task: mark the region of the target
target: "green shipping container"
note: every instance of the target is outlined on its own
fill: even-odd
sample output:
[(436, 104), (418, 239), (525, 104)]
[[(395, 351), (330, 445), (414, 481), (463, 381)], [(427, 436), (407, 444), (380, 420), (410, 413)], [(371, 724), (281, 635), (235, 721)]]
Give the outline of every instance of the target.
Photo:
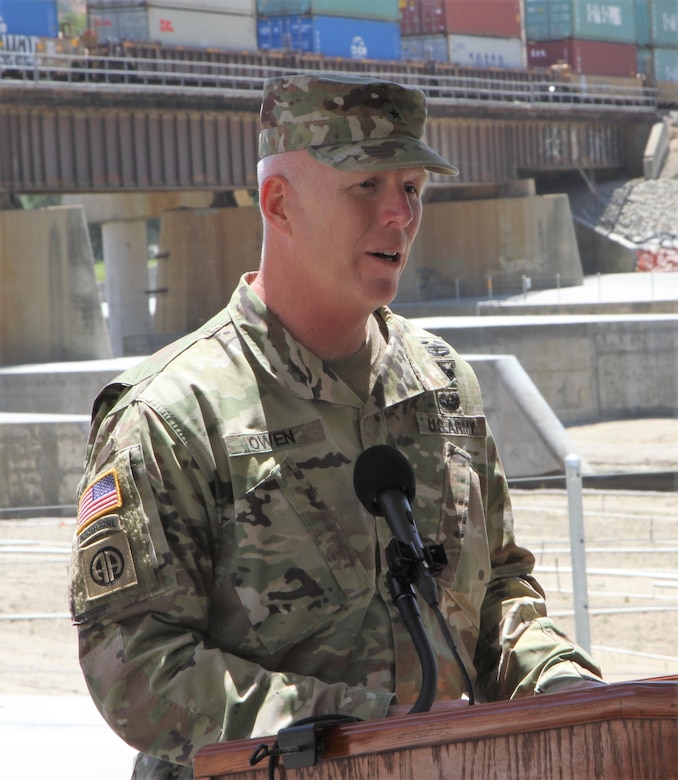
[(651, 0), (651, 42), (654, 46), (672, 48), (678, 48), (678, 0)]
[(636, 10), (634, 6), (634, 0), (606, 0), (602, 2), (591, 2), (591, 0), (573, 0), (573, 21), (575, 38), (603, 41), (636, 44)]
[(552, 40), (558, 40), (574, 36), (573, 25), (573, 12), (571, 0), (550, 0), (549, 5), (549, 26)]
[(528, 41), (537, 41), (560, 40), (571, 38), (636, 44), (637, 17), (644, 19), (645, 37), (649, 36), (649, 13), (646, 0), (607, 0), (607, 2), (593, 2), (589, 0), (525, 0), (524, 7), (526, 37)]
[(524, 0), (524, 19), (525, 33), (527, 40), (534, 41), (542, 41), (551, 39), (548, 18), (548, 5), (547, 0)]
[(399, 21), (399, 0), (257, 0), (257, 14), (261, 17), (267, 17), (289, 15), (315, 15), (336, 16), (369, 19), (395, 22)]
[(525, 14), (525, 30), (527, 41), (539, 41), (558, 40), (573, 37), (572, 5), (571, 0), (525, 0), (524, 10)]
[(636, 42), (637, 46), (642, 47), (650, 45), (651, 41), (650, 30), (650, 0), (636, 0), (635, 4), (636, 18)]
[(678, 48), (654, 48), (654, 74), (657, 81), (673, 81), (678, 82)]

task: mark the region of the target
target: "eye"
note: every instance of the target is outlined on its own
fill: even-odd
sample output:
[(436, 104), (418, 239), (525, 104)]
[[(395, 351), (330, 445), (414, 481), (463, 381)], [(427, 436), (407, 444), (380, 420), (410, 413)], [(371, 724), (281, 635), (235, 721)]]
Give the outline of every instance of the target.
[(424, 189), (424, 185), (420, 186), (414, 183), (409, 182), (404, 184), (404, 190), (408, 195), (412, 195), (418, 197), (416, 198), (421, 198)]
[(373, 179), (368, 179), (370, 180), (364, 180), (360, 182), (358, 186), (362, 188), (370, 188), (375, 186), (375, 183)]

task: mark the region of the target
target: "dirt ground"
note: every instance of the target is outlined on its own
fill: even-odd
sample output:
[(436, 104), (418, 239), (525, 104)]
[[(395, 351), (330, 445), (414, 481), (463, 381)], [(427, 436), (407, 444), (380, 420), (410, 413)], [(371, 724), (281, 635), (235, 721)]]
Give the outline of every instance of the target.
[[(662, 493), (584, 490), (584, 509), (589, 622), (592, 651), (609, 682), (678, 673), (678, 493)], [(25, 520), (0, 519), (0, 694), (82, 694), (86, 692), (77, 661), (76, 637), (67, 614), (67, 576), (74, 519), (44, 518)], [(549, 611), (570, 635), (575, 636), (566, 491), (513, 491), (518, 541), (536, 554), (536, 575), (547, 591)], [(677, 469), (678, 457), (678, 418), (605, 423), (568, 429), (582, 456), (599, 472)]]

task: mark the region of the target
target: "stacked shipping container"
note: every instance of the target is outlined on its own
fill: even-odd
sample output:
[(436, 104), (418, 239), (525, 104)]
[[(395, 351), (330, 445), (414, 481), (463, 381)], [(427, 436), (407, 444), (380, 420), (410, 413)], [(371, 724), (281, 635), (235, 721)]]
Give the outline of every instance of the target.
[[(135, 0), (88, 0), (89, 25), (101, 41), (154, 41), (168, 47), (183, 46), (240, 50), (290, 50), (351, 59), (438, 61), (477, 67), (522, 68), (526, 66), (548, 67), (563, 61), (579, 74), (628, 77), (640, 73), (661, 80), (678, 81), (678, 0), (369, 0)], [(0, 34), (8, 26), (5, 18), (20, 17), (24, 34), (57, 35), (56, 0), (0, 0)], [(46, 8), (52, 9), (49, 30), (45, 30)]]
[(669, 81), (678, 82), (678, 0), (648, 0), (648, 2), (639, 2), (638, 5), (643, 7), (643, 14), (639, 10), (638, 29), (638, 73), (652, 77), (658, 81)]
[(637, 72), (637, 3), (633, 0), (609, 0), (605, 2), (591, 2), (587, 0), (524, 0), (528, 66), (548, 67), (559, 62), (567, 63), (575, 73), (610, 76), (633, 77)]
[(463, 65), (489, 67), (520, 68), (525, 66), (521, 36), (521, 0), (476, 0), (472, 2), (456, 0), (401, 0), (401, 22), (403, 59), (447, 61)]
[(257, 0), (258, 28), (258, 45), (261, 50), (286, 49), (352, 59), (401, 60), (398, 0), (303, 0)]
[(255, 0), (197, 0), (190, 2), (174, 0), (87, 0), (88, 26), (102, 43), (124, 41), (156, 41), (167, 46), (197, 46), (251, 51), (257, 49)]
[(633, 76), (638, 73), (653, 76), (658, 80), (678, 80), (678, 0), (609, 0), (605, 2), (590, 2), (586, 0), (525, 0), (525, 31), (527, 42), (527, 62), (529, 66), (548, 66), (560, 61), (567, 62), (576, 73), (612, 76)]

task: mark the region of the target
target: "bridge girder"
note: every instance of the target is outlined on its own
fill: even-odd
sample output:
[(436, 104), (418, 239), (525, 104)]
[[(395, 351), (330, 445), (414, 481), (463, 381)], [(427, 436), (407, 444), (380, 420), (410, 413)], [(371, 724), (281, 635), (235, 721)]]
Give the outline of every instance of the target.
[[(53, 91), (47, 100), (40, 90), (18, 91), (16, 98), (0, 102), (0, 191), (19, 193), (72, 193), (256, 189), (258, 96), (191, 99), (113, 99), (89, 93), (74, 101), (72, 92), (62, 99)], [(651, 123), (646, 115), (621, 122), (619, 115), (577, 116), (557, 110), (536, 115), (469, 107), (443, 111), (433, 109), (427, 128), (427, 139), (439, 152), (458, 165), (462, 174), (450, 184), (448, 178), (433, 174), (432, 185), (459, 188), (476, 185), (504, 185), (535, 172), (626, 169), (630, 164), (627, 139), (630, 127), (641, 125), (649, 135)]]

